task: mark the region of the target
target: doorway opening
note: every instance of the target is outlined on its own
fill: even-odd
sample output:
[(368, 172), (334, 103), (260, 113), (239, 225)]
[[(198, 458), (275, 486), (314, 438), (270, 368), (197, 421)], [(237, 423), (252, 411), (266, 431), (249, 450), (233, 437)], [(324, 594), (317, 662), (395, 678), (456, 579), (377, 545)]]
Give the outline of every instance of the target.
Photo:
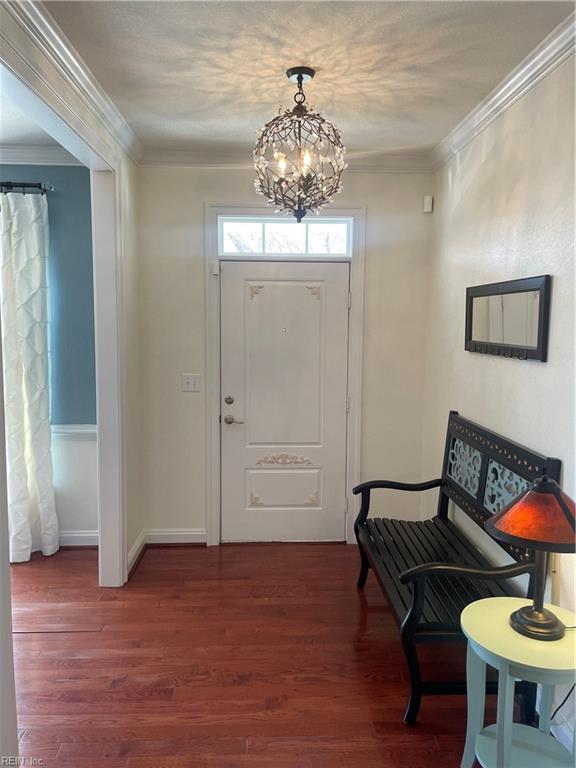
[[(43, 101), (7, 69), (1, 66), (0, 181), (7, 182), (0, 197), (10, 237), (3, 238), (4, 251), (15, 264), (19, 258), (9, 242), (26, 241), (25, 251), (38, 257), (29, 269), (38, 282), (24, 299), (31, 325), (19, 331), (27, 336), (15, 361), (16, 375), (5, 391), (7, 439), (15, 444), (8, 449), (8, 492), (13, 508), (14, 455), (20, 465), (21, 537), (12, 536), (11, 561), (25, 563), (32, 550), (51, 555), (61, 546), (97, 546), (99, 586), (121, 586), (126, 580), (122, 478), (119, 351), (118, 211), (117, 169), (108, 164)], [(16, 270), (4, 274), (10, 288), (14, 287)], [(20, 395), (24, 381), (25, 397), (13, 407), (14, 395)], [(22, 304), (22, 296), (10, 296), (12, 307)], [(25, 364), (22, 359), (33, 347), (32, 360)], [(56, 508), (56, 515), (44, 515), (44, 508)], [(30, 214), (25, 223), (20, 208)], [(13, 533), (16, 518), (10, 514)], [(2, 459), (7, 449), (2, 439)]]
[(207, 423), (208, 476), (207, 543), (212, 546), (227, 541), (353, 541), (352, 487), (359, 481), (362, 337), (364, 272), (364, 210), (332, 210), (330, 217), (313, 217), (299, 224), (258, 208), (208, 205), (206, 223), (207, 369)]

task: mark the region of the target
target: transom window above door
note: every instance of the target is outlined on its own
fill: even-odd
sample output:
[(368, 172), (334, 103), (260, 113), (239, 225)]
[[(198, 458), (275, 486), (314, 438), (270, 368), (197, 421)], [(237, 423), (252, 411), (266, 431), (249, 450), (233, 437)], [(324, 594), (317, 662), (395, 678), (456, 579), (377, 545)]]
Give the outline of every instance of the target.
[(268, 257), (279, 258), (287, 257), (296, 258), (317, 258), (335, 260), (348, 260), (352, 254), (352, 218), (344, 217), (318, 217), (300, 222), (284, 218), (268, 217), (218, 216), (218, 256)]

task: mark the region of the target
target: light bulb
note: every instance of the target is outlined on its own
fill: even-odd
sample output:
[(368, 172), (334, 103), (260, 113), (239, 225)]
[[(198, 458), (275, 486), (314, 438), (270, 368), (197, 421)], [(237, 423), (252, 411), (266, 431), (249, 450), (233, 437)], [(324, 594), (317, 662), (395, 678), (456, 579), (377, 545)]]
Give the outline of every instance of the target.
[(286, 173), (287, 167), (287, 163), (286, 156), (282, 153), (275, 152), (275, 158), (278, 164), (278, 170), (279, 176), (284, 177)]
[(307, 175), (310, 170), (312, 162), (312, 158), (309, 150), (305, 149), (303, 153), (302, 160), (302, 174)]

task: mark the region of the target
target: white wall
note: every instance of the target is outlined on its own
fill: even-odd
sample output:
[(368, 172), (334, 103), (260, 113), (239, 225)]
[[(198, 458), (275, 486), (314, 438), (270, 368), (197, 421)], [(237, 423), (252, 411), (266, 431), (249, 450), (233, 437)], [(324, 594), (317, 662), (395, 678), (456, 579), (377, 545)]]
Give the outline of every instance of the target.
[(92, 425), (80, 426), (52, 426), (52, 452), (53, 470), (56, 504), (60, 533), (60, 544), (68, 546), (83, 545), (96, 545), (98, 541), (97, 470), (97, 441), (96, 427)]
[[(143, 399), (142, 452), (139, 486), (148, 529), (205, 529), (205, 395), (179, 392), (179, 373), (196, 371), (204, 376), (204, 203), (262, 204), (253, 189), (252, 171), (214, 171), (187, 168), (145, 167), (138, 170), (138, 254), (140, 274), (142, 350), (140, 392)], [(337, 204), (343, 207), (366, 207), (366, 282), (362, 462), (362, 478), (377, 476), (416, 480), (419, 476), (422, 405), (425, 292), (431, 217), (422, 213), (422, 196), (431, 192), (431, 175), (420, 174), (347, 173)], [(398, 498), (398, 514), (414, 514), (414, 499)]]
[[(424, 476), (434, 476), (440, 467), (448, 409), (456, 409), (463, 415), (546, 455), (558, 457), (563, 461), (563, 486), (572, 497), (576, 491), (574, 471), (574, 179), (574, 60), (570, 59), (548, 76), (435, 174), (434, 248), (430, 274), (431, 301), (428, 314), (422, 467)], [(548, 273), (553, 276), (549, 354), (548, 363), (505, 359), (464, 352), (465, 290), (467, 286)], [(552, 587), (553, 602), (569, 607), (574, 607), (574, 557), (558, 555)]]

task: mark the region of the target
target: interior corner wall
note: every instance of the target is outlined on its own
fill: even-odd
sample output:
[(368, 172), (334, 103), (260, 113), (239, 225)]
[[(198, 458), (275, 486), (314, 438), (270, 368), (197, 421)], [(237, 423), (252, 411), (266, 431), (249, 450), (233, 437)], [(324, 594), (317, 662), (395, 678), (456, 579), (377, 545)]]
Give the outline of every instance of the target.
[[(575, 491), (574, 448), (574, 63), (573, 56), (544, 78), (435, 174), (434, 244), (430, 276), (430, 302), (427, 321), (424, 428), (423, 433), (423, 475), (436, 477), (441, 461), (448, 409), (453, 410), (545, 455), (559, 457), (563, 463), (563, 486), (572, 497)], [(552, 295), (548, 362), (522, 361), (466, 352), (464, 348), (465, 287), (542, 274), (552, 274)], [(558, 555), (551, 598), (561, 605), (574, 606), (574, 557)]]
[[(196, 541), (206, 527), (205, 448), (205, 344), (204, 247), (205, 203), (262, 204), (253, 189), (253, 172), (167, 167), (140, 167), (138, 172), (138, 255), (141, 295), (142, 376), (138, 384), (143, 411), (141, 442), (140, 498), (146, 511), (146, 528), (173, 531), (183, 540), (188, 536)], [(349, 173), (345, 177), (343, 194), (338, 196), (337, 205), (344, 208), (366, 206), (366, 279), (363, 400), (362, 478), (386, 476), (406, 480), (419, 480), (422, 410), (424, 314), (431, 217), (422, 212), (422, 196), (431, 193), (431, 174)], [(179, 374), (183, 372), (201, 373), (203, 384), (202, 393), (181, 393)], [(414, 515), (413, 503), (398, 497), (398, 515)]]

